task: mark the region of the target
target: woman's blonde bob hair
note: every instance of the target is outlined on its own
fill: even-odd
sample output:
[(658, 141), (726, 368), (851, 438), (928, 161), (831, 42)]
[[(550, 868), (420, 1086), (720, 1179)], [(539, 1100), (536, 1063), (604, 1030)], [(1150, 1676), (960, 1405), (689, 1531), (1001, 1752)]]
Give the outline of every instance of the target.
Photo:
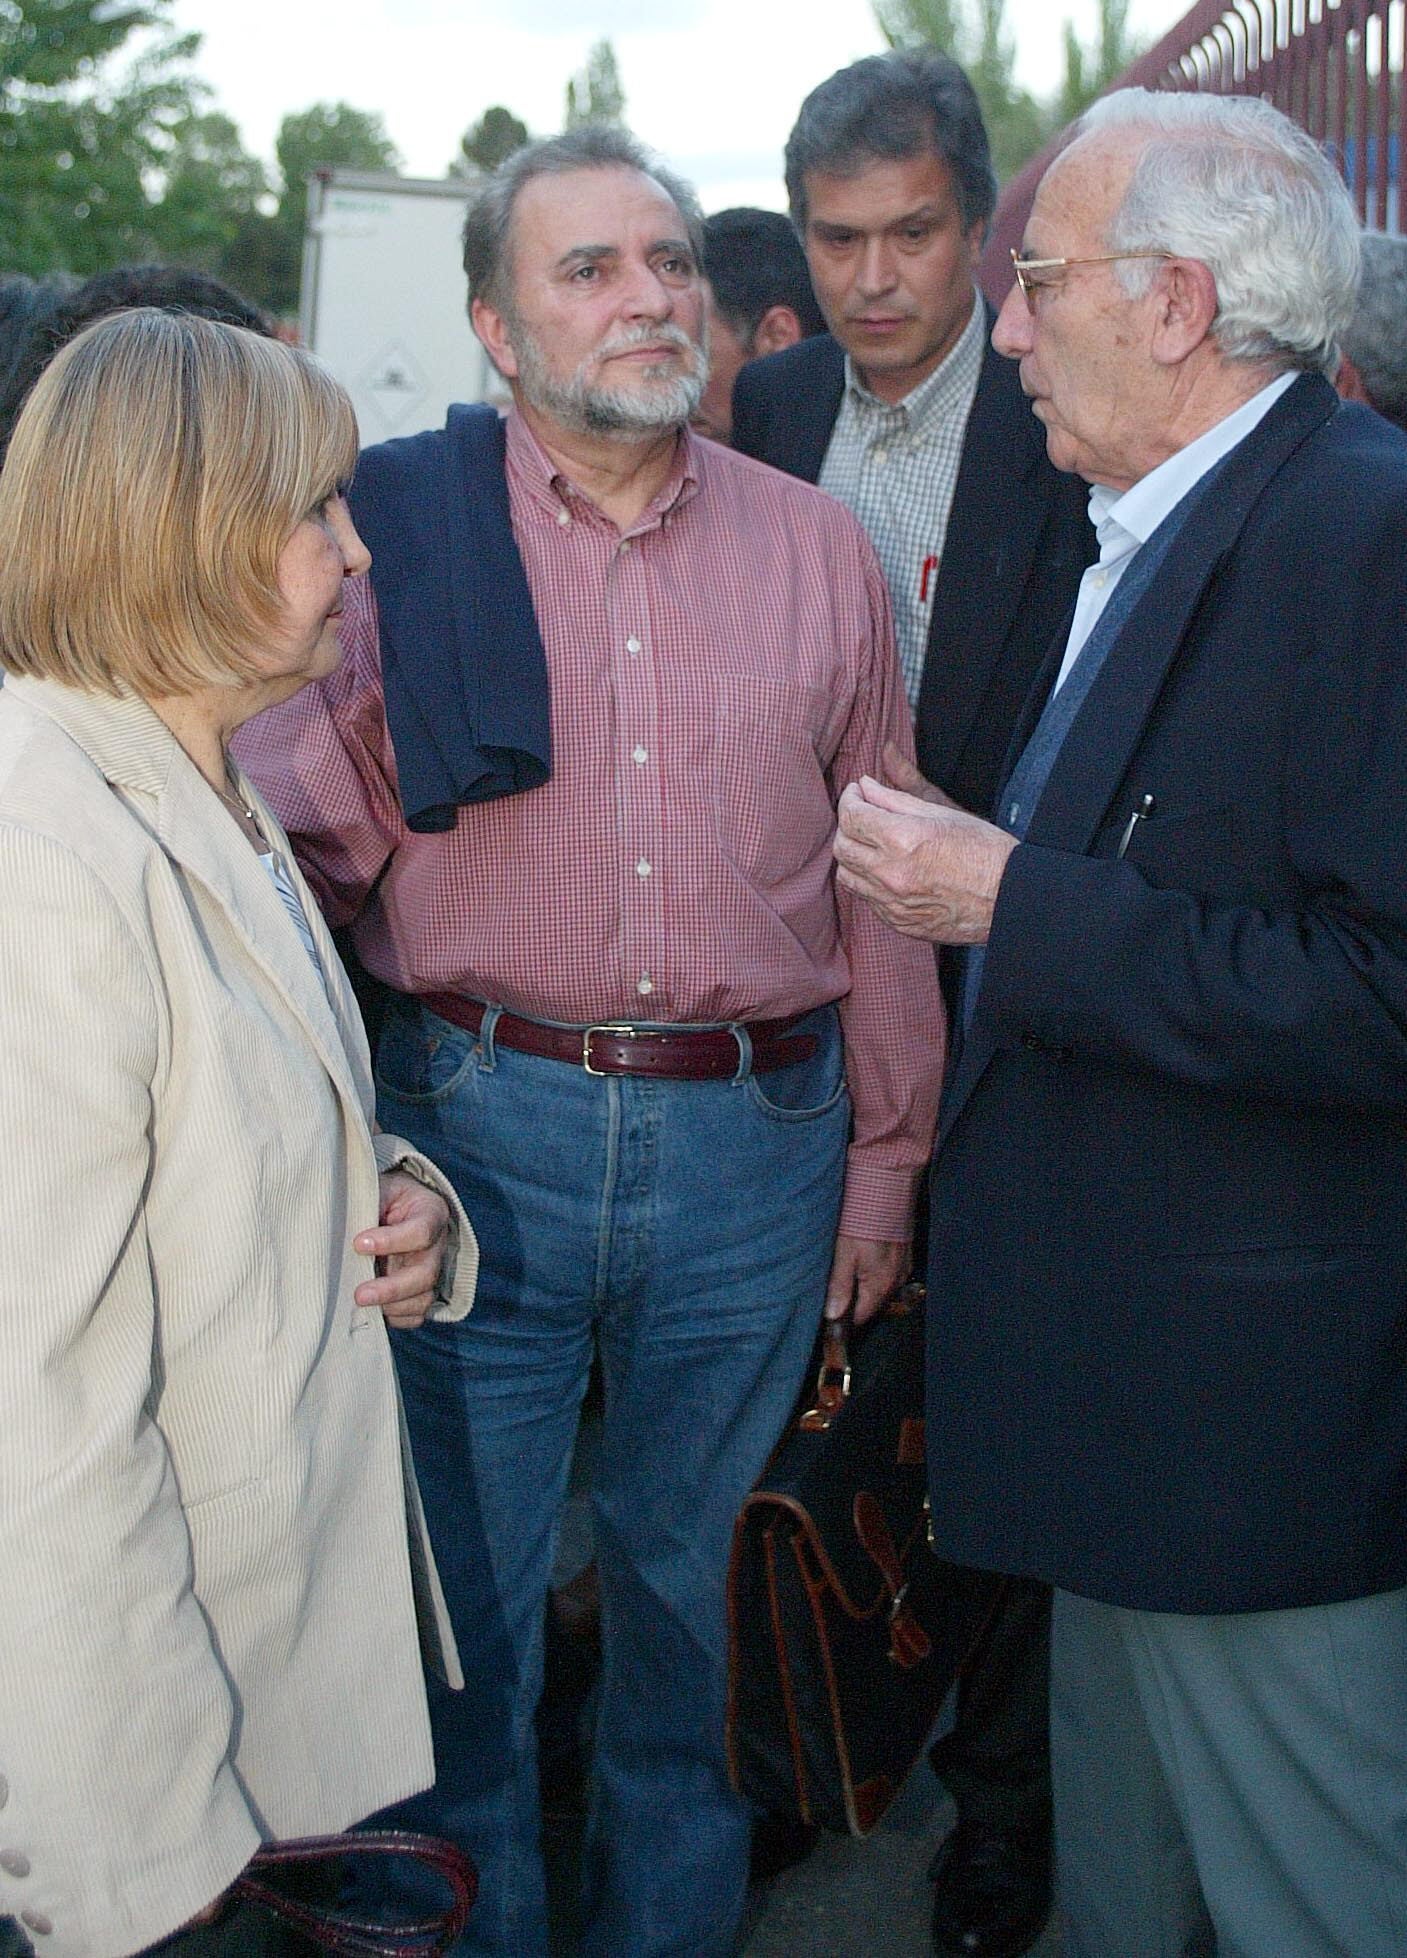
[(259, 642), (278, 626), (283, 611), (277, 576), (279, 554), (301, 520), (317, 511), (351, 475), (359, 440), (349, 397), (314, 357), (245, 329), (146, 307), (106, 317), (74, 337), (39, 377), (17, 421), (0, 480), (0, 664), (10, 671), (46, 677), (84, 691), (165, 697), (260, 678)]

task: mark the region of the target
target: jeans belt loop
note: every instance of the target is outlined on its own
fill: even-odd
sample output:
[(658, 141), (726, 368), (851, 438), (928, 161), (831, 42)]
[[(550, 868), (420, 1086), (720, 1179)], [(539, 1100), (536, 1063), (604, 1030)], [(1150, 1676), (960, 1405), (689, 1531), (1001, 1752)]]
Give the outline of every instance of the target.
[(740, 1022), (734, 1022), (729, 1025), (729, 1030), (737, 1043), (739, 1051), (739, 1062), (737, 1070), (732, 1079), (732, 1085), (741, 1085), (751, 1076), (753, 1063), (753, 1054), (751, 1037), (746, 1025)]
[(488, 1004), (485, 1008), (478, 1035), (480, 1052), (479, 1065), (482, 1071), (489, 1072), (496, 1069), (496, 1051), (495, 1036), (498, 1021), (504, 1009), (499, 1004)]

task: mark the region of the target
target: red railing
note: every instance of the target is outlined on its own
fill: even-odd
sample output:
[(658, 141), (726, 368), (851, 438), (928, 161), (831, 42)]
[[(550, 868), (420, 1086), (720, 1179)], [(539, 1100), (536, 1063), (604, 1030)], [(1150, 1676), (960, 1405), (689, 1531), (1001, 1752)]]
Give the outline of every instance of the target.
[[(1112, 85), (1260, 95), (1282, 109), (1331, 151), (1353, 193), (1360, 219), (1369, 228), (1399, 233), (1407, 227), (1407, 88), (1404, 83), (1407, 0), (1226, 0), (1200, 0), (1180, 23)], [(1010, 181), (1001, 195), (980, 269), (983, 286), (997, 304), (1011, 284), (1010, 247), (1019, 246), (1037, 183), (1064, 139), (1062, 134)]]

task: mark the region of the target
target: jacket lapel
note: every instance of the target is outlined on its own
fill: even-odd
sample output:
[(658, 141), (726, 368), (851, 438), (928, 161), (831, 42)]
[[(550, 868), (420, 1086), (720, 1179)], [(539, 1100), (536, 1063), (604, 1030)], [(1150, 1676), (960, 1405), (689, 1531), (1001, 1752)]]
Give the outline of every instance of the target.
[(798, 378), (800, 385), (793, 399), (793, 412), (777, 416), (771, 434), (769, 460), (777, 467), (813, 484), (817, 484), (844, 393), (844, 352), (829, 333), (802, 342), (806, 372)]
[(1051, 492), (1051, 478), (1038, 467), (1044, 453), (1044, 434), (1017, 382), (1015, 365), (995, 353), (988, 340), (966, 433), (935, 593), (917, 717), (931, 746), (952, 754), (960, 751), (988, 687), (1031, 572), (1033, 556), (1044, 525)]
[[(316, 949), (321, 973), (313, 969), (300, 939), (295, 946), (300, 957), (287, 961), (286, 977), (309, 1006), (304, 1019), (334, 1080), (369, 1120), (375, 1104), (375, 1091), (364, 1021), (339, 951), (324, 920), (319, 901), (303, 875), (277, 817), (249, 778), (236, 768), (235, 777), (238, 791), (255, 811), (267, 836), (278, 841), (280, 858), (298, 894)], [(326, 1024), (324, 1012), (331, 1022), (334, 1038), (325, 1046), (318, 1039), (318, 1027)], [(279, 916), (289, 923), (281, 901), (269, 887), (262, 895), (273, 896)], [(290, 945), (286, 933), (276, 941), (285, 957), (277, 961), (282, 968)], [(261, 865), (255, 866), (265, 887), (269, 876)], [(277, 983), (277, 971), (265, 966)], [(285, 994), (296, 1005), (292, 993)]]
[(1027, 834), (1030, 842), (1087, 853), (1124, 775), (1194, 613), (1237, 542), (1256, 502), (1287, 460), (1335, 411), (1338, 400), (1328, 382), (1307, 375), (1290, 388), (1229, 457), (1211, 491), (1192, 510), (1166, 561), (1132, 613), (1061, 748)]
[[(130, 692), (116, 699), (89, 695), (57, 684), (20, 677), (10, 682), (16, 692), (61, 726), (116, 789), (133, 798), (136, 817), (146, 820), (161, 849), (228, 916), (247, 954), (304, 1029), (341, 1095), (364, 1113), (370, 1108), (369, 1080), (345, 979), (316, 903), (293, 864), (292, 854), (276, 821), (242, 776), (235, 777), (287, 864), (299, 891), (329, 984), (326, 990), (265, 870), (168, 728), (145, 702)], [(328, 993), (339, 1001), (335, 1012)]]
[[(1190, 514), (1172, 551), (1125, 624), (1060, 750), (1027, 833), (1027, 843), (1087, 855), (1143, 733), (1193, 616), (1235, 545), (1258, 499), (1294, 452), (1330, 418), (1339, 404), (1332, 388), (1321, 376), (1304, 376), (1284, 394), (1230, 456), (1213, 491)], [(979, 1006), (944, 1098), (939, 1140), (948, 1133), (994, 1052)], [(1059, 649), (1053, 649), (1017, 737), (1028, 736), (1058, 670)]]

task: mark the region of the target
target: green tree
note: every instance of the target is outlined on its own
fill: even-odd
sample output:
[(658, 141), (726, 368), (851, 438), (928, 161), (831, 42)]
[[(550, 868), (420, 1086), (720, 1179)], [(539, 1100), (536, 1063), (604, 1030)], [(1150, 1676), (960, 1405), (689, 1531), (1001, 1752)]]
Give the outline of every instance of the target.
[[(199, 37), (170, 34), (168, 0), (131, 5), (111, 0), (0, 0), (0, 260), (7, 268), (40, 274), (63, 270), (84, 274), (157, 249), (153, 207), (159, 198), (174, 131), (197, 114), (203, 88), (187, 69)], [(112, 65), (138, 28), (158, 30), (148, 50), (119, 73)]]
[(1005, 0), (975, 0), (975, 23), (950, 0), (875, 0), (875, 16), (885, 37), (893, 47), (932, 46), (949, 55), (966, 70), (977, 94), (990, 139), (994, 167), (1000, 182), (1014, 174), (1045, 140), (1050, 120), (1034, 97), (1014, 81), (1015, 49), (1005, 25)]
[(224, 114), (193, 113), (175, 127), (164, 165), (162, 194), (151, 218), (161, 257), (212, 272), (242, 286), (229, 261), (249, 228), (265, 216), (260, 206), (270, 190), (263, 165), (244, 150), (236, 124)]
[(1127, 32), (1128, 0), (1099, 0), (1099, 21), (1095, 46), (1085, 48), (1067, 19), (1064, 29), (1065, 66), (1062, 88), (1051, 102), (1041, 102), (1014, 81), (1015, 47), (1005, 23), (1005, 0), (873, 0), (875, 17), (891, 47), (933, 46), (960, 63), (970, 76), (983, 111), (999, 181), (1004, 182), (1129, 65), (1136, 51)]
[(0, 7), (0, 94), (19, 88), (43, 90), (64, 88), (119, 50), (134, 30), (161, 24), (170, 0), (152, 0), (152, 4), (103, 5), (100, 0), (4, 0)]
[(378, 113), (360, 110), (344, 102), (317, 104), (302, 112), (285, 116), (274, 145), (285, 197), (302, 198), (307, 178), (321, 166), (376, 172), (395, 172), (401, 161)]
[(950, 0), (874, 0), (874, 12), (879, 26), (890, 46), (894, 48), (931, 46), (964, 64), (968, 52), (964, 24)]
[(449, 165), (449, 175), (456, 177), (472, 176), (480, 171), (490, 172), (529, 141), (529, 132), (525, 123), (505, 107), (494, 104), (467, 130), (461, 140), (460, 153)]
[(589, 50), (584, 68), (567, 83), (565, 125), (569, 129), (589, 122), (621, 123), (624, 117), (625, 95), (612, 42), (604, 38)]
[(342, 103), (321, 103), (284, 118), (274, 144), (280, 178), (273, 216), (243, 224), (226, 258), (226, 275), (274, 313), (286, 316), (297, 311), (307, 204), (307, 180), (318, 168), (327, 167), (376, 172), (396, 171), (400, 159), (379, 115)]
[(1128, 32), (1129, 0), (1098, 0), (1097, 36), (1093, 48), (1085, 48), (1067, 19), (1064, 28), (1064, 76), (1055, 111), (1055, 128), (1062, 128), (1074, 119), (1132, 64), (1141, 47)]
[(1006, 181), (1042, 146), (1049, 129), (1049, 117), (1034, 97), (1014, 81), (1015, 43), (1005, 27), (1005, 0), (977, 0), (978, 30), (970, 72), (986, 117), (998, 181)]

